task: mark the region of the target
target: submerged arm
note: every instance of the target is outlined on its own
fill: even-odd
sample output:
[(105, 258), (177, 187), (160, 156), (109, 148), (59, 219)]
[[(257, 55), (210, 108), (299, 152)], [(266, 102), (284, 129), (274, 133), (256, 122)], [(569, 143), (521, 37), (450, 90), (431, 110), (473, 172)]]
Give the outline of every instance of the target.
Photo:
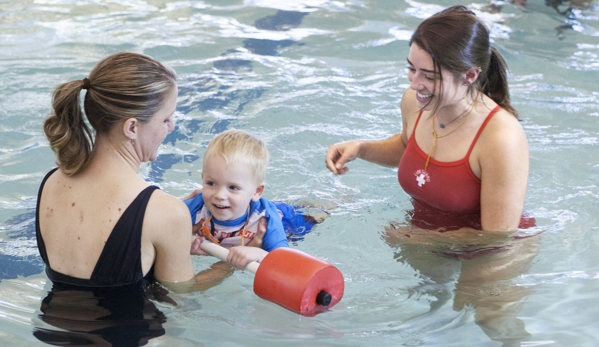
[(155, 251), (154, 260), (154, 277), (168, 288), (176, 292), (188, 292), (205, 290), (218, 284), (233, 272), (233, 267), (225, 262), (220, 262), (213, 265), (208, 269), (195, 274), (189, 250), (192, 233), (191, 217), (188, 209), (183, 202), (158, 190), (152, 197), (147, 209), (144, 224), (150, 226), (146, 229), (148, 233)]

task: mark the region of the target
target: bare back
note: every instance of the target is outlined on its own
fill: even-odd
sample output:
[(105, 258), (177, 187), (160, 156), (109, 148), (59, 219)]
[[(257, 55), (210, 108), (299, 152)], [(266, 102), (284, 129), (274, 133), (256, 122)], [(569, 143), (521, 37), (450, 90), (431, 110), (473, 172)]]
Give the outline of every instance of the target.
[[(78, 278), (89, 279), (107, 240), (119, 219), (130, 204), (147, 185), (141, 178), (128, 180), (123, 180), (122, 174), (119, 180), (111, 180), (110, 174), (95, 175), (92, 170), (86, 170), (74, 176), (70, 177), (58, 170), (48, 178), (43, 189), (40, 202), (39, 217), (40, 229), (46, 248), (50, 265), (52, 269), (63, 274)], [(142, 262), (142, 269), (144, 274), (148, 272), (153, 262)]]

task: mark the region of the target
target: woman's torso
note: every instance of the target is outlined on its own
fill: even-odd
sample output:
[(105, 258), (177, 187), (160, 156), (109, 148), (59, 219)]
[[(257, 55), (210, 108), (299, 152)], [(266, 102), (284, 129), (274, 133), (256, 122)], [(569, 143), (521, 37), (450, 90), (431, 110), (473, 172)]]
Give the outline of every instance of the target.
[[(428, 166), (425, 171), (426, 162), (433, 145), (432, 126), (429, 112), (421, 112), (416, 105), (406, 101), (411, 100), (404, 95), (402, 102), (402, 116), (405, 115), (404, 127), (409, 135), (408, 140), (399, 164), (398, 179), (401, 186), (413, 199), (414, 209), (409, 212), (413, 224), (421, 228), (453, 230), (465, 227), (481, 229), (480, 198), (482, 169), (480, 165), (481, 157), (488, 150), (485, 146), (486, 139), (493, 136), (490, 125), (498, 117), (514, 117), (503, 112), (497, 104), (485, 96), (479, 106), (462, 128), (445, 138), (437, 139), (436, 149), (429, 160)], [(521, 217), (519, 228), (533, 227), (536, 221), (525, 213)]]
[[(462, 158), (454, 161), (441, 161), (434, 158), (420, 147), (415, 136), (419, 127), (423, 126), (422, 111), (418, 115), (413, 130), (399, 164), (398, 179), (401, 186), (410, 196), (437, 209), (451, 213), (462, 214), (474, 213), (480, 210), (480, 180), (473, 172), (470, 165), (470, 157), (472, 150), (485, 127), (500, 108), (496, 106), (484, 119)], [(440, 147), (438, 142), (436, 148)]]

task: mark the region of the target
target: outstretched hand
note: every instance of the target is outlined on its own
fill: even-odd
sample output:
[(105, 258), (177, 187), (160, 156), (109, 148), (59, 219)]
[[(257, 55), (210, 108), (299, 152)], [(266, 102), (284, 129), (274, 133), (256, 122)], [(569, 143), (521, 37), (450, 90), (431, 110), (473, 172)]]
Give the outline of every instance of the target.
[(326, 154), (325, 163), (328, 169), (332, 172), (337, 175), (346, 173), (349, 169), (345, 165), (349, 162), (357, 158), (359, 153), (360, 141), (352, 141), (348, 142), (343, 142), (331, 145), (328, 149)]

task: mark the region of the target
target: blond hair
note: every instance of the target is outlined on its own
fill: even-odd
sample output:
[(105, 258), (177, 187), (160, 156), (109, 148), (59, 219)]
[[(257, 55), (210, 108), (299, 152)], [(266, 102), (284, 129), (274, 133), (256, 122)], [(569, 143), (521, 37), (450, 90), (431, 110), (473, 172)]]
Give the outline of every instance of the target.
[(53, 112), (44, 122), (44, 131), (57, 158), (56, 163), (65, 174), (72, 175), (81, 170), (89, 161), (94, 141), (93, 133), (86, 123), (81, 109), (80, 94), (83, 89), (87, 89), (84, 100), (84, 107), (86, 118), (96, 134), (106, 134), (118, 124), (130, 118), (134, 118), (143, 123), (148, 122), (159, 109), (176, 86), (176, 73), (149, 56), (133, 53), (123, 52), (111, 55), (99, 62), (85, 79), (67, 82), (57, 87), (53, 94)]
[(225, 161), (228, 166), (232, 163), (248, 166), (254, 180), (258, 184), (264, 182), (269, 157), (269, 153), (264, 143), (254, 136), (243, 130), (230, 129), (216, 136), (210, 143), (204, 155), (204, 163), (209, 158), (216, 156), (221, 156)]

